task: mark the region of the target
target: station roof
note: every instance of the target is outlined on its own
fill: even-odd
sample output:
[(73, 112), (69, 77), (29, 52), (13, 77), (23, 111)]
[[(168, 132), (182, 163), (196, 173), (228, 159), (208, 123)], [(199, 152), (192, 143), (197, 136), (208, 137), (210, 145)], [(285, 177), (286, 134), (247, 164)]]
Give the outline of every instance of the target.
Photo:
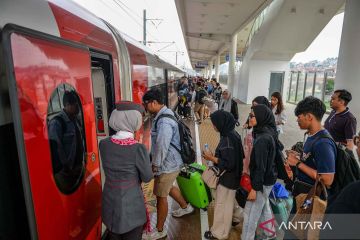
[[(232, 38), (236, 33), (238, 36), (238, 43), (237, 50), (240, 54), (244, 48), (252, 27), (252, 23), (262, 10), (266, 8), (273, 0), (183, 0), (175, 0), (176, 5), (187, 49), (192, 65), (200, 61), (206, 61), (213, 60), (217, 54), (221, 55), (228, 50)], [(225, 60), (222, 57), (222, 62)]]

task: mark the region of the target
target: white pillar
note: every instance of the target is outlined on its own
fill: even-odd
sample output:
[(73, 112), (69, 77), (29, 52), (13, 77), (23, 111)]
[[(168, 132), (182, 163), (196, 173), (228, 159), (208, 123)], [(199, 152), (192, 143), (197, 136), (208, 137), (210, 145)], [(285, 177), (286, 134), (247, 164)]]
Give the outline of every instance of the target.
[(341, 39), (337, 66), (337, 70), (335, 84), (335, 89), (346, 89), (351, 92), (353, 98), (349, 105), (350, 109), (354, 115), (359, 121), (360, 117), (360, 70), (359, 64), (360, 60), (360, 48), (359, 44), (360, 40), (360, 24), (359, 26), (360, 18), (360, 1), (356, 0), (347, 0), (346, 3)]
[(219, 75), (220, 71), (219, 73), (220, 59), (220, 55), (218, 55), (216, 56), (215, 65), (215, 77), (217, 81), (218, 83), (219, 81)]
[(210, 60), (209, 63), (209, 77), (207, 78), (211, 79), (212, 75), (213, 65), (213, 60)]
[(237, 43), (237, 34), (235, 34), (232, 38), (231, 42), (230, 55), (229, 61), (228, 76), (227, 88), (229, 89), (233, 89), (235, 74), (235, 63), (236, 59)]

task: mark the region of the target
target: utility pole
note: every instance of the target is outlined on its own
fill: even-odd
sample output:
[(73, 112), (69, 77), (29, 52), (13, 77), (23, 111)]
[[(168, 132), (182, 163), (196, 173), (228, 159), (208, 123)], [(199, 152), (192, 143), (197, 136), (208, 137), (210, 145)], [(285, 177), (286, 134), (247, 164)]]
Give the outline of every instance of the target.
[(147, 22), (146, 15), (146, 9), (144, 9), (143, 12), (143, 43), (146, 47), (146, 20)]

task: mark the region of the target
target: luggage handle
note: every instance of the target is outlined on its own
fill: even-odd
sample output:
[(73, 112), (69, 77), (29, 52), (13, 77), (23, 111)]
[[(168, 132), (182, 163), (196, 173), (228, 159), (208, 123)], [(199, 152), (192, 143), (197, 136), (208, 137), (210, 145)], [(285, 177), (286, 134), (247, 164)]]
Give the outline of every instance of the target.
[(203, 169), (195, 167), (196, 166), (192, 166), (188, 165), (187, 167), (197, 171), (200, 172), (201, 175), (204, 171)]

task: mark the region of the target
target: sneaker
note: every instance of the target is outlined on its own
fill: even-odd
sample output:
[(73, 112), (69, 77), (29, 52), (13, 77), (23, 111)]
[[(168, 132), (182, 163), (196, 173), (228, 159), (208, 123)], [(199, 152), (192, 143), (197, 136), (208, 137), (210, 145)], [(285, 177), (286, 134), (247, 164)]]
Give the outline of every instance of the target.
[(167, 232), (164, 228), (160, 233), (156, 228), (154, 230), (149, 233), (144, 233), (142, 236), (142, 240), (155, 240), (165, 238), (167, 236)]
[(192, 204), (188, 204), (186, 208), (182, 209), (184, 208), (180, 208), (178, 209), (173, 211), (172, 214), (173, 217), (181, 217), (188, 214), (192, 213), (194, 210), (194, 208), (190, 205)]

